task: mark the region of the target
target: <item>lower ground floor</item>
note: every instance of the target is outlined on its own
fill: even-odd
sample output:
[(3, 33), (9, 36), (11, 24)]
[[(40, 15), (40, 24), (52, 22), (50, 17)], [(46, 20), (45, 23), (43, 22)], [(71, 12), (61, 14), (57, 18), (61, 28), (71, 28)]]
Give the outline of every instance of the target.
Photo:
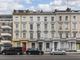
[(16, 47), (24, 47), (25, 51), (26, 50), (29, 48), (38, 48), (40, 50), (44, 50), (42, 51), (48, 52), (52, 50), (53, 48), (54, 51), (58, 49), (71, 50), (75, 50), (80, 51), (80, 43), (74, 40), (70, 40), (64, 41), (66, 40), (62, 41), (60, 40), (46, 41), (29, 41), (23, 40), (21, 41), (13, 41), (13, 46)]
[[(54, 40), (50, 41), (49, 39), (49, 41), (41, 40), (34, 41), (24, 40), (17, 40), (10, 42), (6, 41), (8, 42), (4, 41), (3, 44), (5, 44), (6, 48), (7, 46), (11, 46), (11, 43), (13, 47), (23, 47), (25, 52), (28, 48), (38, 48), (39, 50), (43, 50), (44, 52), (48, 52), (52, 50), (52, 48), (55, 52), (57, 49), (72, 50), (80, 51), (80, 41), (74, 40)], [(1, 43), (2, 43), (2, 42), (1, 41)]]

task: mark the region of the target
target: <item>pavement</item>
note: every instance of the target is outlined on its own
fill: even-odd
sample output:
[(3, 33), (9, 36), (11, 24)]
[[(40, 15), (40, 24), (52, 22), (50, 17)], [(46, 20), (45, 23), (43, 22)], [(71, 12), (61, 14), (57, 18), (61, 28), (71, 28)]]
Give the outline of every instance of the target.
[[(80, 54), (80, 52), (66, 52), (67, 55), (72, 54), (70, 55), (75, 54)], [(43, 54), (45, 55), (49, 55), (51, 53), (47, 52), (45, 53)]]
[(25, 55), (27, 54), (23, 55), (0, 55), (0, 60), (80, 60), (80, 52), (67, 52), (67, 54), (65, 55), (51, 55), (48, 53), (43, 54), (45, 55)]
[(72, 55), (0, 55), (0, 60), (80, 60), (80, 54), (78, 55), (79, 54), (74, 54)]

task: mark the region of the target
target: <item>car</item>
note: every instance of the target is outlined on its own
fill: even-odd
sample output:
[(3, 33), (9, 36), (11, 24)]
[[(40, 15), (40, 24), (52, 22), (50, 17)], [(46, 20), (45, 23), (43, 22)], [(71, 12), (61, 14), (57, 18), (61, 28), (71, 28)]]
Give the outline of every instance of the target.
[(59, 49), (55, 51), (52, 50), (50, 53), (52, 55), (66, 55), (66, 51)]
[(77, 50), (66, 50), (66, 52), (77, 52)]
[(43, 55), (44, 53), (44, 52), (36, 48), (29, 48), (26, 52), (27, 55)]
[(17, 55), (15, 54), (19, 55), (23, 54), (22, 47), (9, 47), (11, 48), (7, 48), (3, 49), (2, 54), (7, 55)]

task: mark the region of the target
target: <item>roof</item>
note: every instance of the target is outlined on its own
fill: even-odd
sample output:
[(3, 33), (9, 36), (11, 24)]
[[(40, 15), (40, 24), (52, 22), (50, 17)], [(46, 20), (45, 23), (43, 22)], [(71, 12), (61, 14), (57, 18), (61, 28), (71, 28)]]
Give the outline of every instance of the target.
[(12, 15), (0, 15), (0, 18), (12, 18)]
[(48, 12), (38, 11), (34, 11), (22, 10), (14, 10), (13, 13), (13, 15), (53, 15), (55, 13), (53, 12)]
[(77, 14), (75, 13), (80, 14), (80, 10), (71, 10), (71, 8), (67, 8), (66, 10), (58, 10), (56, 9), (53, 11), (46, 12), (45, 10), (45, 12), (41, 10), (42, 11), (37, 11), (25, 10), (15, 10), (13, 11), (13, 15), (54, 15), (58, 13), (64, 13), (62, 14), (67, 13), (69, 14), (70, 12), (70, 14), (73, 13)]

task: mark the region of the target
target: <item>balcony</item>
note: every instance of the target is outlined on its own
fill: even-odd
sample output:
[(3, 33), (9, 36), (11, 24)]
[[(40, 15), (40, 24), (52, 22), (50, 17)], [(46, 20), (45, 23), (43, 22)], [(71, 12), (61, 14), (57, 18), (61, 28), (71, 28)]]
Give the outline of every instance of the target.
[(28, 31), (31, 32), (35, 32), (32, 30)]
[(77, 20), (73, 20), (71, 21), (73, 24), (77, 24)]
[(48, 24), (48, 21), (45, 21), (44, 24)]
[(48, 30), (44, 30), (44, 33), (48, 33)]
[(52, 33), (56, 31), (54, 30), (49, 31)]
[(58, 21), (59, 24), (62, 24), (64, 22), (62, 21)]
[(56, 22), (55, 21), (51, 21), (51, 24), (55, 24)]
[(78, 30), (76, 29), (72, 29), (72, 32), (76, 32), (77, 34)]
[(1, 36), (13, 36), (9, 33), (1, 33)]
[(76, 37), (70, 37), (66, 40), (76, 41)]
[(7, 29), (5, 28), (12, 29), (12, 27), (10, 26), (1, 26), (2, 29)]
[(28, 40), (30, 41), (34, 41), (32, 42), (37, 41), (37, 38), (31, 38), (33, 39), (29, 38)]
[(40, 27), (39, 29), (38, 27), (37, 31), (41, 31)]
[(30, 21), (29, 24), (34, 24), (34, 21)]
[(59, 27), (58, 31), (60, 32), (65, 31), (61, 28), (63, 27)]
[(39, 21), (35, 23), (40, 24), (42, 23)]
[(66, 32), (70, 32), (70, 29), (68, 28), (66, 28), (62, 31)]
[(67, 20), (67, 22), (65, 19), (64, 23), (68, 23), (67, 24), (71, 22)]
[(11, 41), (7, 40), (3, 40), (5, 41), (1, 40), (1, 43), (11, 43)]

